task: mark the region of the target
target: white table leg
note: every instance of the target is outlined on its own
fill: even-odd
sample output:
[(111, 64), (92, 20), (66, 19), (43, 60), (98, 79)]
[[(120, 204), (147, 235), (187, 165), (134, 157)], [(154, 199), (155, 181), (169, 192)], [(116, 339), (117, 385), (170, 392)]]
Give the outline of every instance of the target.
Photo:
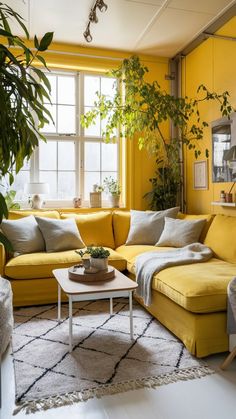
[(129, 303), (130, 319), (130, 337), (132, 341), (133, 339), (133, 316), (132, 301), (132, 291), (129, 291)]
[(72, 352), (72, 343), (73, 339), (72, 322), (72, 297), (70, 294), (69, 299), (69, 352)]
[(58, 321), (60, 324), (61, 320), (61, 288), (58, 282)]
[(110, 298), (110, 315), (114, 314), (113, 313), (113, 298)]

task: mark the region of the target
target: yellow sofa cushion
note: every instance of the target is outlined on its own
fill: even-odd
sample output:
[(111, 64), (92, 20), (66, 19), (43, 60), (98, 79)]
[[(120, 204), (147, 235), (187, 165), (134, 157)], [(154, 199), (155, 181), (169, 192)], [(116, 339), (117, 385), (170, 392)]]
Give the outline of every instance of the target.
[[(187, 310), (198, 313), (205, 313), (223, 310), (226, 310), (226, 299), (227, 283), (235, 276), (236, 268), (236, 264), (232, 264), (212, 257), (208, 262), (181, 266), (177, 266), (165, 269), (154, 275), (152, 283), (152, 288), (162, 293)], [(127, 269), (131, 274), (135, 274), (135, 259), (139, 254), (150, 251), (165, 251), (172, 248), (148, 246), (126, 246), (122, 245), (115, 250), (127, 259)]]
[(54, 210), (50, 211), (46, 210), (37, 211), (37, 210), (21, 210), (17, 211), (9, 211), (9, 216), (7, 217), (11, 220), (16, 220), (30, 215), (34, 215), (34, 216), (50, 218), (55, 219), (59, 219), (60, 217), (60, 215), (58, 211)]
[(206, 237), (204, 243), (212, 249), (216, 257), (229, 262), (236, 263), (236, 217), (223, 215), (216, 215), (210, 227)]
[[(16, 257), (9, 260), (5, 267), (5, 273), (9, 278), (16, 279), (23, 279), (46, 278), (52, 277), (52, 270), (55, 269), (63, 268), (72, 266), (77, 263), (81, 260), (80, 256), (73, 250), (65, 251), (51, 253), (47, 253), (43, 252), (30, 254), (21, 255)], [(107, 249), (110, 251), (109, 264), (113, 266), (119, 270), (126, 270), (126, 261), (120, 254), (109, 248)]]
[(61, 218), (64, 219), (70, 218), (74, 218), (75, 220), (81, 236), (87, 247), (91, 245), (96, 246), (105, 246), (114, 249), (115, 247), (112, 224), (112, 213), (107, 211), (102, 212), (83, 214), (61, 213)]
[(214, 216), (213, 214), (202, 214), (196, 215), (181, 213), (180, 211), (177, 216), (178, 219), (187, 220), (197, 220), (202, 219), (206, 220), (206, 221), (203, 228), (199, 238), (199, 240), (202, 244), (203, 243), (207, 233), (213, 220)]
[(128, 235), (130, 227), (130, 212), (126, 211), (114, 211), (113, 214), (113, 226), (115, 243), (115, 247), (118, 247), (122, 245), (126, 242)]

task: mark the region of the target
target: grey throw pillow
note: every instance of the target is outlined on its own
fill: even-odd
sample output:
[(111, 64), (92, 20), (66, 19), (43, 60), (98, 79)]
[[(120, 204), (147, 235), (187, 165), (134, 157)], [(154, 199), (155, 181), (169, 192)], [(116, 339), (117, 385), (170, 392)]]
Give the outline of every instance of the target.
[(33, 215), (32, 215), (16, 220), (3, 220), (1, 224), (1, 228), (3, 233), (8, 239), (11, 243), (14, 251), (15, 256), (22, 254), (38, 252), (45, 251), (45, 245), (43, 237), (36, 221)]
[(44, 238), (47, 252), (54, 252), (66, 250), (71, 250), (85, 247), (77, 227), (75, 220), (72, 218), (64, 220), (52, 219), (47, 218), (35, 217), (36, 220)]
[(156, 244), (156, 246), (184, 247), (185, 246), (192, 243), (198, 242), (201, 232), (206, 221), (205, 219), (197, 220), (182, 220), (165, 217), (165, 224), (164, 229), (159, 240)]
[(147, 245), (155, 245), (159, 239), (161, 234), (164, 227), (164, 217), (166, 216), (176, 218), (180, 207), (175, 207), (165, 210), (156, 212), (131, 210), (130, 230), (126, 241), (126, 245), (136, 245), (140, 244)]

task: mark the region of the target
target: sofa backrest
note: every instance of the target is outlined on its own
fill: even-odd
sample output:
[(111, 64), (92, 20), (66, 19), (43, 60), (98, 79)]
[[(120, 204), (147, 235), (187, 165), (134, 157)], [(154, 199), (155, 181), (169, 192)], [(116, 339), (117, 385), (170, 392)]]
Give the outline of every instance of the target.
[(108, 247), (114, 249), (115, 246), (112, 223), (112, 211), (101, 211), (99, 212), (89, 213), (85, 214), (67, 213), (61, 213), (61, 219), (74, 218), (82, 238), (86, 246), (94, 245), (95, 246), (103, 246)]
[(124, 245), (127, 239), (130, 227), (130, 212), (128, 211), (120, 211), (118, 210), (113, 212), (113, 228), (114, 234), (115, 246), (116, 248), (122, 245)]
[(45, 217), (55, 219), (60, 219), (60, 215), (58, 211), (54, 210), (48, 211), (50, 210), (42, 210), (36, 211), (31, 209), (28, 210), (10, 211), (9, 212), (8, 219), (12, 220), (16, 220), (27, 216), (32, 215), (40, 217)]
[(204, 244), (210, 247), (213, 251), (215, 256), (220, 259), (227, 261), (227, 262), (236, 263), (236, 217), (224, 215), (216, 215), (208, 231), (205, 239)]

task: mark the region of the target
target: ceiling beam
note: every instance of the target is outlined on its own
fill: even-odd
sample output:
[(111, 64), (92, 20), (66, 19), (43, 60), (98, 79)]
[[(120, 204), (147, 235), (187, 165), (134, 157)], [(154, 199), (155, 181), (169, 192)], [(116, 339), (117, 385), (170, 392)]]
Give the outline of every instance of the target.
[[(180, 56), (185, 56), (187, 55), (203, 42), (210, 37), (215, 34), (216, 31), (218, 30), (232, 18), (236, 15), (236, 1), (234, 1), (234, 4), (230, 7), (220, 16), (212, 23), (207, 27), (206, 27), (202, 33), (201, 33), (177, 54), (171, 59), (174, 59)], [(232, 40), (232, 37), (224, 37), (225, 39), (227, 38)]]

